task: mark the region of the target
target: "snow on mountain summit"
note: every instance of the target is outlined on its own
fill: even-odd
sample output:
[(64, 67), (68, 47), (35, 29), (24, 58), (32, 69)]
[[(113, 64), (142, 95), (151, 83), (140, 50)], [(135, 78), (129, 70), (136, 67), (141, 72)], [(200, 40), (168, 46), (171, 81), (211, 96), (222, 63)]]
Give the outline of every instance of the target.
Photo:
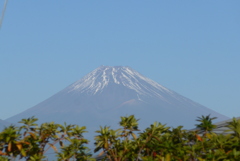
[(113, 83), (118, 85), (122, 85), (137, 92), (140, 95), (148, 95), (150, 96), (154, 94), (156, 96), (161, 97), (160, 93), (164, 92), (165, 93), (172, 93), (172, 91), (171, 91), (157, 83), (152, 80), (145, 77), (136, 71), (129, 67), (125, 66), (100, 66), (100, 67), (94, 70), (80, 80), (76, 82), (69, 87), (69, 92), (74, 91), (78, 91), (82, 93), (84, 92), (88, 92), (90, 94), (94, 95), (98, 93), (101, 93), (104, 89), (104, 88)]

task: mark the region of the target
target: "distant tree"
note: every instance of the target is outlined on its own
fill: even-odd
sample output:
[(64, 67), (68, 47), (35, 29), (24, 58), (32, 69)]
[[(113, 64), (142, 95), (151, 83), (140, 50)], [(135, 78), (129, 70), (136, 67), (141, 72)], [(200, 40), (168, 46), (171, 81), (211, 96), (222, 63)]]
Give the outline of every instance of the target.
[(118, 161), (133, 160), (138, 157), (137, 148), (136, 143), (137, 137), (134, 131), (139, 131), (138, 128), (138, 120), (133, 116), (135, 115), (129, 115), (131, 116), (121, 117), (120, 125), (122, 126), (122, 129), (113, 130), (106, 126), (102, 127), (100, 127), (100, 130), (95, 131), (99, 134), (95, 137), (95, 144), (96, 146), (94, 152), (99, 152), (97, 151), (101, 150), (103, 151), (99, 154), (101, 155), (105, 154), (109, 161)]
[(236, 119), (235, 117), (231, 120), (233, 121), (228, 122), (227, 127), (230, 129), (225, 131), (227, 132), (232, 131), (233, 132), (233, 136), (234, 136), (240, 139), (240, 119)]
[(204, 116), (202, 115), (201, 117), (197, 117), (199, 118), (195, 120), (201, 123), (200, 124), (196, 124), (196, 127), (203, 131), (204, 132), (204, 136), (205, 135), (210, 132), (212, 132), (213, 129), (216, 128), (216, 124), (215, 126), (212, 122), (212, 120), (217, 119), (217, 117), (210, 117), (210, 115)]

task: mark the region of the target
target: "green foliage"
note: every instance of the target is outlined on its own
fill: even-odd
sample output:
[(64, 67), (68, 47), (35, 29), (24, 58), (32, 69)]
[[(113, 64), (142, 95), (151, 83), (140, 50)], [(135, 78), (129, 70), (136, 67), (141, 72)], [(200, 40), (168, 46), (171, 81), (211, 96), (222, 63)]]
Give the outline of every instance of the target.
[[(28, 161), (39, 161), (44, 160), (46, 153), (49, 149), (53, 149), (55, 152), (59, 160), (65, 160), (67, 161), (71, 159), (80, 160), (88, 160), (91, 156), (86, 145), (89, 141), (83, 138), (83, 133), (85, 133), (86, 127), (82, 127), (75, 125), (68, 125), (65, 123), (64, 125), (56, 124), (53, 122), (48, 123), (44, 123), (39, 126), (36, 122), (38, 119), (33, 117), (26, 119), (22, 119), (19, 123), (24, 124), (19, 127), (14, 126), (10, 126), (4, 129), (0, 134), (0, 156), (13, 160), (15, 158), (24, 159)], [(59, 150), (57, 147), (60, 147), (60, 152)]]
[(215, 127), (216, 129), (216, 124), (215, 126), (212, 122), (212, 120), (216, 119), (216, 117), (211, 118), (210, 115), (205, 116), (199, 117), (198, 118), (196, 121), (200, 122), (200, 124), (197, 124), (196, 127), (199, 128), (200, 128), (200, 130), (204, 131), (205, 134), (212, 131)]
[[(114, 130), (107, 126), (101, 127), (96, 131), (94, 152), (98, 152), (99, 156), (104, 156), (103, 160), (114, 161), (137, 161), (141, 160), (146, 161), (191, 161), (195, 160), (204, 161), (225, 161), (240, 160), (240, 120), (234, 118), (226, 125), (228, 134), (216, 134), (213, 131), (216, 126), (212, 123), (213, 118), (209, 115), (200, 117), (196, 120), (201, 122), (195, 126), (199, 129), (192, 131), (184, 130), (182, 126), (171, 128), (158, 122), (155, 122), (141, 132), (138, 128), (138, 121), (133, 114), (129, 116), (122, 117), (119, 123), (122, 128)], [(27, 161), (41, 161), (46, 160), (46, 152), (50, 149), (54, 149), (58, 161), (68, 161), (72, 160), (79, 161), (90, 161), (95, 160), (86, 145), (89, 142), (82, 136), (86, 132), (86, 127), (82, 127), (75, 125), (69, 125), (65, 123), (62, 125), (52, 122), (48, 123), (44, 123), (40, 125), (36, 124), (37, 119), (33, 117), (27, 119), (23, 119), (19, 122), (24, 125), (17, 127), (12, 125), (4, 129), (0, 134), (0, 161), (4, 161), (18, 159), (23, 159)]]
[(230, 129), (225, 132), (233, 131), (233, 133), (234, 131), (233, 136), (239, 138), (240, 140), (240, 119), (238, 120), (235, 118), (233, 118), (231, 122), (229, 122), (227, 126), (227, 127)]
[(236, 120), (235, 118), (227, 125), (232, 133), (227, 135), (213, 133), (212, 130), (217, 127), (211, 121), (217, 118), (211, 118), (210, 115), (206, 116), (198, 117), (199, 124), (197, 124), (198, 130), (194, 131), (190, 131), (184, 130), (182, 126), (174, 128), (167, 127), (167, 126), (157, 122), (154, 123), (144, 130), (136, 134), (135, 132), (139, 131), (137, 120), (132, 114), (131, 116), (121, 117), (120, 125), (122, 126), (122, 129), (115, 130), (108, 127), (100, 127), (100, 130), (96, 131), (99, 135), (95, 137), (96, 152), (102, 150), (100, 155), (105, 154), (106, 158), (111, 161), (141, 160), (148, 161), (191, 161), (195, 160), (204, 161), (223, 161), (240, 160), (240, 120)]

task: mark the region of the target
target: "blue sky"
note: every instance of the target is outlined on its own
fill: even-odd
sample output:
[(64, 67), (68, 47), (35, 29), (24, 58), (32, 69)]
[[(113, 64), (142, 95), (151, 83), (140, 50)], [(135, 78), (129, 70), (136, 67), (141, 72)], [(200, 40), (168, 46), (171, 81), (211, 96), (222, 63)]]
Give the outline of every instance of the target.
[[(1, 110), (0, 119), (5, 119), (29, 108), (39, 103), (74, 82), (101, 65), (127, 65), (153, 80), (170, 89), (203, 105), (230, 117), (240, 116), (240, 103), (239, 99), (240, 87), (240, 11), (240, 1), (192, 1), (188, 0), (174, 1), (142, 1), (124, 0), (118, 1), (100, 0), (87, 1), (77, 0), (65, 1), (61, 0), (55, 1), (44, 0), (38, 1), (17, 1), (9, 0), (3, 23), (0, 32), (0, 104)], [(4, 0), (0, 0), (0, 8), (2, 13)]]

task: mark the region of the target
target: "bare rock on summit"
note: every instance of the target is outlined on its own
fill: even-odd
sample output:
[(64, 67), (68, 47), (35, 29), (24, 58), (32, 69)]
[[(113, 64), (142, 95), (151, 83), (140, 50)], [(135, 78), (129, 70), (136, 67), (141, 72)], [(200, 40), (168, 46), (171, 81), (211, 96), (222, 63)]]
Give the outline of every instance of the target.
[(101, 66), (84, 77), (46, 100), (23, 112), (7, 119), (6, 121), (14, 123), (18, 122), (23, 118), (27, 118), (33, 116), (39, 118), (40, 122), (46, 122), (53, 121), (59, 123), (65, 122), (82, 126), (87, 126), (88, 131), (92, 132), (98, 129), (100, 125), (103, 126), (108, 125), (117, 127), (120, 117), (133, 114), (139, 119), (140, 127), (144, 128), (156, 121), (172, 126), (182, 125), (186, 128), (193, 128), (197, 117), (203, 115), (207, 115), (211, 114), (212, 117), (217, 117), (217, 121), (222, 121), (229, 118), (197, 103), (165, 87), (150, 79), (145, 77), (129, 67), (121, 66), (109, 67), (111, 66)]

